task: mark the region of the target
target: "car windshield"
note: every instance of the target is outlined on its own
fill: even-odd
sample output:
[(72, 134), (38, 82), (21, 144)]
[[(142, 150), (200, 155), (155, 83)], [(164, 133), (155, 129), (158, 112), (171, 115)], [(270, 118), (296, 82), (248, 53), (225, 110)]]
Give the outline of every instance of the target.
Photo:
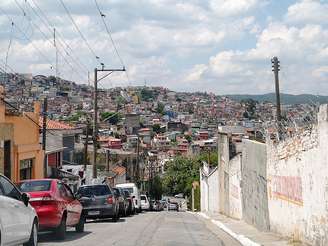
[(94, 186), (90, 186), (80, 187), (78, 191), (78, 194), (81, 194), (82, 197), (100, 196), (108, 195), (112, 194), (108, 186), (104, 185), (98, 185)]
[(30, 192), (45, 191), (49, 191), (51, 186), (51, 181), (49, 180), (37, 180), (35, 181), (30, 181), (22, 182), (17, 185), (21, 192)]
[(124, 188), (128, 191), (130, 191), (128, 192), (132, 194), (133, 192), (133, 188)]
[(141, 196), (141, 200), (144, 201), (146, 201), (146, 197), (145, 196)]

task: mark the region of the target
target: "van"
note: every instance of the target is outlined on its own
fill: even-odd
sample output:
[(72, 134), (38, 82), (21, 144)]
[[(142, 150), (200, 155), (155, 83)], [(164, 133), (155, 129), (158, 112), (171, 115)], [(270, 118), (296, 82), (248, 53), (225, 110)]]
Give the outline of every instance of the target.
[(132, 197), (133, 195), (134, 205), (135, 207), (138, 212), (141, 212), (141, 203), (140, 194), (138, 189), (136, 185), (137, 184), (131, 183), (125, 183), (123, 184), (117, 184), (116, 187), (119, 188), (124, 188), (128, 190), (130, 193)]

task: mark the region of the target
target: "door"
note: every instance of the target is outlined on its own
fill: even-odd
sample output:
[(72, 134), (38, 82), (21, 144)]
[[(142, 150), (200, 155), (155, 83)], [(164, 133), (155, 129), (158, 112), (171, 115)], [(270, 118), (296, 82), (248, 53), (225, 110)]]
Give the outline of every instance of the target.
[(8, 180), (2, 176), (0, 176), (0, 187), (2, 195), (1, 198), (1, 205), (0, 213), (3, 225), (4, 231), (6, 233), (8, 242), (18, 242), (29, 238), (30, 234), (31, 227), (30, 223), (31, 219), (31, 210), (22, 202), (21, 194), (13, 184)]
[(78, 224), (82, 210), (82, 207), (79, 201), (75, 199), (75, 198), (72, 191), (68, 185), (64, 185), (65, 190), (66, 188), (67, 200), (69, 204), (69, 208), (68, 213), (70, 213), (71, 221), (70, 220), (70, 225), (74, 225)]

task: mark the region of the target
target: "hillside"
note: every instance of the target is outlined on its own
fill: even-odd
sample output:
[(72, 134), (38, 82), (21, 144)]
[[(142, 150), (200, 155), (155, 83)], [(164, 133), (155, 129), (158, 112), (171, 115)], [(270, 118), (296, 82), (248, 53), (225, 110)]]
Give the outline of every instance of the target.
[[(284, 104), (295, 104), (312, 103), (317, 102), (321, 104), (324, 103), (328, 103), (328, 96), (318, 96), (310, 94), (302, 94), (298, 95), (286, 94), (282, 93), (281, 96), (281, 103)], [(269, 101), (275, 103), (276, 101), (275, 93), (267, 93), (269, 94), (264, 94), (254, 95), (246, 94), (226, 95), (226, 96), (235, 100), (239, 101), (250, 98), (257, 101), (262, 102)]]

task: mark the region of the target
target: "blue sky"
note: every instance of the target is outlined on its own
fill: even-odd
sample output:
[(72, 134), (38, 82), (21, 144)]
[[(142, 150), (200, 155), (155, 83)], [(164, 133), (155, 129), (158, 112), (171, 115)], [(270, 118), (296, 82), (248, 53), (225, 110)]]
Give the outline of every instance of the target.
[[(272, 56), (278, 56), (281, 61), (281, 91), (297, 94), (303, 93), (328, 94), (328, 0), (308, 0), (177, 0), (97, 0), (102, 12), (106, 15), (105, 20), (112, 30), (112, 36), (127, 69), (128, 76), (117, 73), (103, 82), (102, 87), (137, 85), (142, 85), (146, 80), (148, 85), (162, 86), (181, 91), (210, 91), (218, 94), (249, 93), (254, 94), (272, 92), (274, 87), (270, 61)], [(82, 83), (86, 83), (88, 69), (93, 79), (92, 71), (98, 62), (88, 48), (89, 44), (93, 50), (108, 67), (120, 67), (121, 63), (114, 50), (96, 7), (94, 0), (62, 0), (68, 9), (88, 43), (84, 42), (66, 13), (60, 0), (2, 0), (0, 6), (0, 65), (3, 69), (7, 53), (7, 64), (17, 72), (54, 75), (55, 48), (52, 44), (52, 35), (51, 30), (55, 27), (59, 36), (57, 48), (60, 53), (58, 71), (61, 77)], [(38, 15), (42, 15), (41, 9), (52, 25), (46, 24)], [(13, 28), (10, 23), (11, 19), (15, 24)]]

